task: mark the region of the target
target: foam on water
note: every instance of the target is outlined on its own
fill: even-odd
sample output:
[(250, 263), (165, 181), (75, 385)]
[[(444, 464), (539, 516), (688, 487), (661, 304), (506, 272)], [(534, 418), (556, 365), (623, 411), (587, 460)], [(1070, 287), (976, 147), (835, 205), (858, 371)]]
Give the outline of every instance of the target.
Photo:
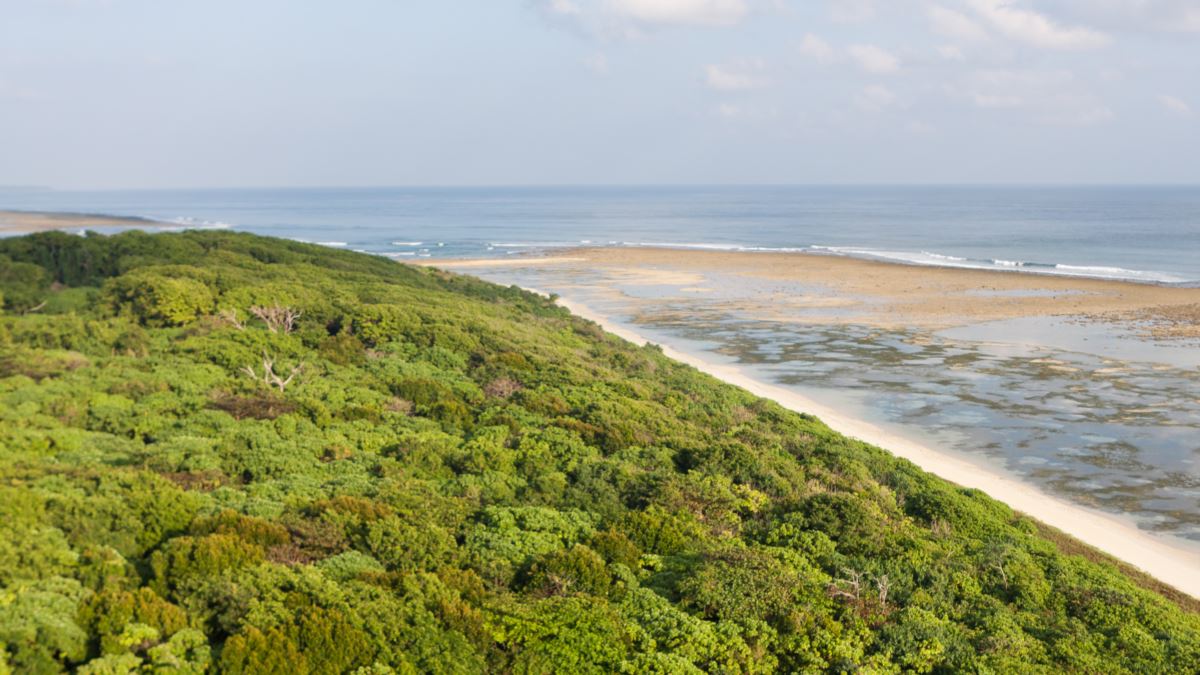
[(1189, 280), (1179, 276), (1160, 271), (1128, 269), (1114, 266), (1092, 266), (1020, 261), (1000, 259), (974, 259), (925, 251), (913, 252), (850, 247), (812, 246), (812, 251), (871, 259), (878, 259), (915, 265), (969, 269), (1017, 271), (1040, 274), (1172, 284), (1183, 283)]

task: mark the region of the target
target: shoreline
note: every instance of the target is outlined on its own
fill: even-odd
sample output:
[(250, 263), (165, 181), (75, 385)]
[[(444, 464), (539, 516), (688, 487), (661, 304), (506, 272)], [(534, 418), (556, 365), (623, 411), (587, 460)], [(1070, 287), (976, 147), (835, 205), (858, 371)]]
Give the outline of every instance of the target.
[(426, 260), (413, 263), (467, 271), (489, 268), (544, 268), (569, 273), (588, 273), (614, 280), (614, 284), (627, 286), (686, 285), (688, 292), (715, 296), (720, 283), (733, 279), (754, 282), (765, 289), (754, 302), (738, 304), (738, 312), (764, 320), (818, 324), (858, 324), (889, 329), (941, 330), (986, 322), (1034, 316), (1086, 319), (1118, 324), (1154, 340), (1200, 339), (1200, 288), (1141, 281), (1039, 273), (1020, 269), (981, 269), (927, 265), (808, 252), (738, 252), (640, 247), (582, 247), (556, 251), (552, 254), (515, 257)]
[[(1073, 504), (1006, 475), (892, 433), (875, 424), (845, 415), (804, 395), (753, 378), (734, 366), (719, 364), (656, 342), (666, 356), (761, 397), (770, 399), (792, 411), (814, 415), (834, 431), (878, 447), (948, 481), (964, 487), (977, 489), (1006, 505), (1138, 569), (1157, 580), (1195, 599), (1200, 599), (1200, 552), (1174, 545), (1112, 515)], [(606, 331), (636, 344), (643, 345), (651, 342), (635, 331), (617, 324), (583, 304), (559, 297), (556, 303), (582, 318), (593, 321)], [(545, 295), (542, 291), (530, 288), (525, 290)]]
[(143, 217), (64, 212), (13, 210), (0, 209), (0, 233), (15, 235), (57, 230), (87, 228), (111, 228), (162, 227), (171, 225)]

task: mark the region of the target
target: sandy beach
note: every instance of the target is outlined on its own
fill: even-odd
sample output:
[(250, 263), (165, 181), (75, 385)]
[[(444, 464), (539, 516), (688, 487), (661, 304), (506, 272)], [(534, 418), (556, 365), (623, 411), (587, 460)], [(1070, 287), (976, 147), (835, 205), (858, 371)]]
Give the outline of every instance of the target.
[[(880, 447), (938, 476), (962, 486), (978, 489), (1020, 511), (1069, 534), (1083, 542), (1130, 564), (1163, 582), (1200, 600), (1200, 552), (1182, 547), (1173, 546), (1118, 518), (1069, 503), (1021, 482), (891, 433), (871, 423), (849, 417), (833, 408), (784, 388), (759, 381), (748, 376), (735, 367), (723, 365), (662, 345), (664, 354), (729, 383), (776, 402), (791, 410), (814, 415), (838, 432)], [(595, 322), (607, 331), (637, 344), (649, 342), (637, 332), (618, 325), (582, 304), (560, 299), (558, 303), (577, 315)]]
[(159, 224), (152, 220), (141, 218), (72, 213), (0, 210), (0, 233), (27, 233), (65, 229), (102, 228), (119, 228), (142, 227)]
[(1040, 316), (1079, 317), (1127, 324), (1143, 334), (1163, 339), (1200, 337), (1200, 289), (1058, 275), (924, 266), (806, 253), (737, 252), (625, 247), (621, 248), (585, 248), (560, 252), (553, 256), (461, 261), (440, 260), (429, 264), (466, 271), (492, 266), (521, 266), (587, 270), (642, 284), (672, 283), (689, 274), (696, 284), (687, 290), (699, 294), (711, 294), (714, 289), (703, 286), (705, 276), (716, 273), (730, 277), (808, 286), (812, 292), (798, 294), (791, 288), (763, 296), (756, 308), (739, 299), (739, 309), (771, 320), (822, 323), (851, 323), (888, 328), (913, 328), (936, 330), (989, 321)]

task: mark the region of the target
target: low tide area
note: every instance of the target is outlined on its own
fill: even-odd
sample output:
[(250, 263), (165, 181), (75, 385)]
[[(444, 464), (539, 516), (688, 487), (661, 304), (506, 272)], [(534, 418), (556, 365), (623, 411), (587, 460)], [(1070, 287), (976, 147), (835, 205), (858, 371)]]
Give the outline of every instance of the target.
[(757, 380), (784, 387), (902, 437), (994, 470), (1076, 504), (1127, 519), (1162, 540), (1200, 551), (1200, 335), (1194, 313), (1200, 304), (1200, 290), (1015, 273), (936, 269), (804, 254), (716, 254), (698, 251), (582, 249), (541, 257), (440, 264), (492, 280), (557, 294), (657, 342), (735, 367)]

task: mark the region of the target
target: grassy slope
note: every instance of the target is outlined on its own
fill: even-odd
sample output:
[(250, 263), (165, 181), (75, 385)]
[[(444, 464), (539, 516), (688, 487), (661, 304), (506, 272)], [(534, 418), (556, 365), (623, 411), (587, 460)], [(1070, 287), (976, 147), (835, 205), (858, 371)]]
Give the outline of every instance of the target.
[[(533, 295), (377, 258), (240, 234), (196, 233), (81, 238), (53, 233), (0, 241), (0, 645), (15, 670), (188, 668), (241, 672), (649, 671), (1188, 672), (1200, 669), (1200, 622), (1185, 598), (1169, 601), (1107, 560), (975, 491), (955, 487), (886, 454), (644, 349), (619, 341)], [(276, 304), (304, 310), (295, 332), (272, 332), (247, 310)], [(280, 374), (302, 368), (284, 391), (260, 382), (264, 353)]]

